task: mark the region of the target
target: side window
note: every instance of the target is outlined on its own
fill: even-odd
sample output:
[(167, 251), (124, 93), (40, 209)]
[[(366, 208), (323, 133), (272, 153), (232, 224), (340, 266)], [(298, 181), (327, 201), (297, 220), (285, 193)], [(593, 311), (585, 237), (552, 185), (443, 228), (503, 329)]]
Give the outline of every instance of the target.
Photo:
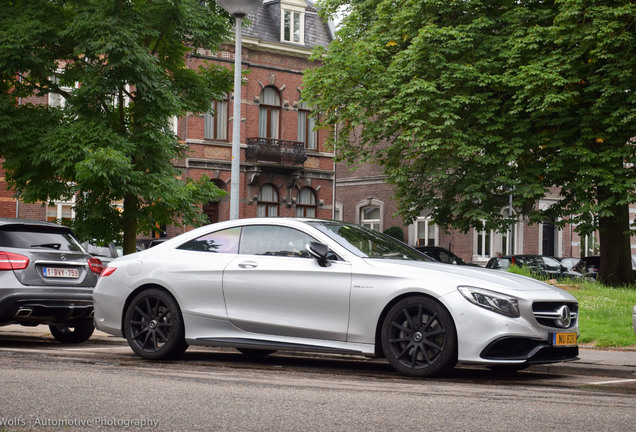
[(511, 264), (509, 259), (503, 258), (498, 258), (497, 261), (497, 267), (494, 268), (501, 268), (505, 269), (509, 268)]
[(440, 251), (439, 256), (439, 260), (444, 263), (452, 264), (453, 262), (453, 261), (452, 257), (448, 254), (442, 251)]
[(218, 253), (237, 254), (241, 229), (239, 228), (231, 228), (211, 233), (210, 233), (189, 241), (178, 248), (184, 250)]
[(253, 255), (262, 255), (277, 256), (311, 258), (305, 246), (315, 239), (295, 229), (291, 228), (275, 226), (260, 225), (258, 226), (248, 226), (243, 228), (240, 246), (240, 254)]

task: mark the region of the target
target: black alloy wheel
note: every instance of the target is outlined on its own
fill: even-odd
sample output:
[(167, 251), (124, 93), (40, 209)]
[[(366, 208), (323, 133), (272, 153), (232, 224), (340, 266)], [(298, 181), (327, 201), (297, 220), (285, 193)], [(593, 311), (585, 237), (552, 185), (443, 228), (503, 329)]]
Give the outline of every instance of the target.
[(448, 311), (439, 302), (427, 297), (420, 296), (407, 298), (394, 305), (388, 313), (383, 323), (381, 335), (382, 347), (385, 355), (390, 364), (399, 372), (406, 375), (417, 377), (427, 377), (440, 374), (455, 366), (457, 359), (457, 339), (454, 323)]
[(178, 357), (186, 350), (188, 346), (185, 340), (185, 331), (182, 317), (178, 305), (171, 295), (162, 290), (153, 288), (144, 291), (135, 296), (127, 308), (125, 318), (125, 334), (130, 347), (140, 356), (147, 359), (172, 359)]
[(89, 339), (93, 333), (95, 328), (92, 319), (86, 319), (82, 320), (78, 320), (64, 325), (49, 325), (50, 332), (55, 339), (62, 343), (81, 343)]

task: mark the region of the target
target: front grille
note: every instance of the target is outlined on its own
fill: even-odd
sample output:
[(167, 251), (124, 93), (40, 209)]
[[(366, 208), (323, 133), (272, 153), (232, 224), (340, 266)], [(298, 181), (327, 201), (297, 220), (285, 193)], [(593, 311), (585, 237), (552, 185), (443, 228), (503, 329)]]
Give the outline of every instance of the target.
[(539, 324), (548, 327), (560, 329), (566, 329), (576, 327), (578, 320), (578, 303), (574, 302), (537, 302), (533, 304), (533, 313), (536, 320)]
[(506, 337), (497, 340), (488, 345), (482, 352), (480, 356), (485, 359), (501, 361), (524, 360), (524, 364), (531, 364), (535, 363), (539, 364), (573, 360), (577, 359), (579, 350), (578, 346), (570, 347), (558, 347), (552, 346), (545, 341), (539, 341), (526, 338), (510, 337)]

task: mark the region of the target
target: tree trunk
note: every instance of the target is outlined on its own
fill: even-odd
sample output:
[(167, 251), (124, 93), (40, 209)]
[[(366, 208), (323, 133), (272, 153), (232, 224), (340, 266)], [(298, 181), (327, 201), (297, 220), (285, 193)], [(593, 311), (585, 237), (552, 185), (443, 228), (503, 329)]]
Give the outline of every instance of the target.
[(635, 280), (632, 268), (631, 260), (629, 214), (629, 207), (626, 203), (622, 205), (615, 205), (612, 210), (614, 214), (610, 217), (600, 217), (599, 222), (600, 252), (601, 259), (598, 278), (600, 282), (610, 286), (622, 286), (634, 283)]
[(126, 194), (124, 198), (123, 215), (122, 214), (123, 222), (123, 251), (124, 255), (134, 253), (137, 251), (136, 247), (137, 225), (136, 215), (137, 211), (138, 197), (132, 194)]

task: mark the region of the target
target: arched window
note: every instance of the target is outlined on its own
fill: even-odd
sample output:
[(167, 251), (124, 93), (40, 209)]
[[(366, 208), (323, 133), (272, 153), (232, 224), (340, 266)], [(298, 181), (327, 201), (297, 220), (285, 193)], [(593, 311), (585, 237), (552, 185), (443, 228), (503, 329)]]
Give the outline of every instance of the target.
[(281, 108), (281, 97), (279, 93), (275, 88), (270, 86), (271, 87), (266, 87), (261, 91), (259, 111), (259, 137), (265, 138), (280, 139)]
[(381, 226), (381, 210), (379, 206), (367, 206), (360, 209), (360, 224), (375, 230), (380, 230)]
[(228, 121), (229, 97), (226, 95), (225, 99), (212, 101), (210, 107), (210, 111), (205, 113), (204, 120), (204, 137), (207, 139), (212, 139), (224, 141), (228, 140)]
[(276, 190), (271, 184), (266, 184), (261, 186), (258, 193), (257, 202), (257, 217), (274, 217), (278, 216), (278, 211), (279, 205), (278, 198), (278, 194)]
[(306, 103), (300, 101), (298, 107), (298, 136), (297, 140), (304, 143), (306, 149), (317, 150), (318, 133), (315, 129), (314, 131), (315, 123), (314, 119), (309, 116), (311, 112)]
[(317, 206), (316, 205), (316, 198), (314, 193), (312, 189), (308, 187), (304, 187), (299, 190), (297, 202), (296, 207), (296, 216), (299, 217), (315, 218)]
[(356, 206), (356, 218), (355, 222), (361, 225), (368, 227), (377, 231), (383, 231), (383, 226), (384, 204), (382, 201), (371, 198), (359, 202)]

